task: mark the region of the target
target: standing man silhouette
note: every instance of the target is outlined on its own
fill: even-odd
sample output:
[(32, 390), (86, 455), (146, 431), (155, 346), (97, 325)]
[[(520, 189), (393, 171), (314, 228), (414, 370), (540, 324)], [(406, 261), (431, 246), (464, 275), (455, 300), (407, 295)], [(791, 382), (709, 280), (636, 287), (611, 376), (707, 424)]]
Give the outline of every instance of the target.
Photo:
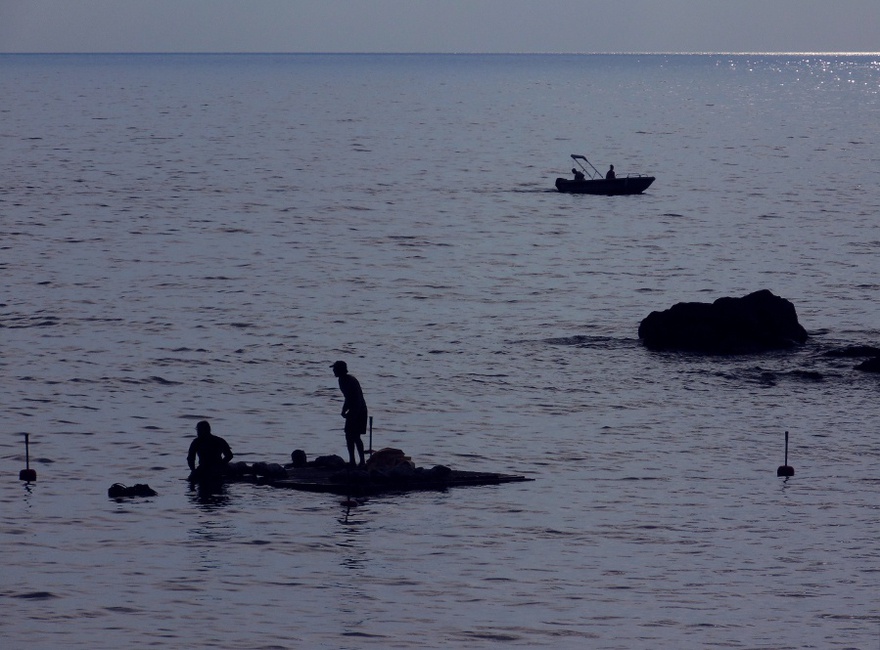
[(337, 361), (331, 366), (334, 374), (338, 379), (339, 387), (344, 397), (344, 402), (341, 414), (346, 420), (344, 428), (350, 466), (355, 467), (355, 458), (354, 451), (356, 447), (360, 460), (360, 468), (365, 465), (364, 447), (361, 436), (366, 433), (368, 420), (368, 411), (360, 384), (356, 378), (348, 373), (347, 364), (343, 361)]

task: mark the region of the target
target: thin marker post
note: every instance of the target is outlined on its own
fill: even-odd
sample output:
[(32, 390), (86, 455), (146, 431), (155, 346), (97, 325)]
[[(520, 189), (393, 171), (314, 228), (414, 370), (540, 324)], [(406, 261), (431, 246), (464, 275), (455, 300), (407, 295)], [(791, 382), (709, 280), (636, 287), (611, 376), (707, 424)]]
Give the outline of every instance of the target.
[(777, 477), (788, 477), (794, 475), (794, 468), (788, 465), (788, 449), (789, 433), (787, 430), (785, 433), (785, 461), (783, 466), (778, 467), (777, 472)]
[(26, 460), (26, 469), (21, 470), (19, 476), (20, 480), (28, 482), (36, 482), (36, 471), (29, 468), (29, 434), (25, 432)]

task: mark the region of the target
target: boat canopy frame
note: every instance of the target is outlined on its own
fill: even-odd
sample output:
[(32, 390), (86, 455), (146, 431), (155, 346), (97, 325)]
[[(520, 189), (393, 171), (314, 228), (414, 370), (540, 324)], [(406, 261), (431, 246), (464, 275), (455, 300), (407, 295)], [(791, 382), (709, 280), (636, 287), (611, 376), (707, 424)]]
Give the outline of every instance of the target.
[[(571, 157), (580, 168), (588, 175), (590, 180), (600, 180), (605, 178), (603, 174), (596, 169), (588, 159), (584, 155), (576, 154), (570, 154)], [(631, 174), (627, 173), (626, 177), (643, 177), (646, 175), (640, 174)], [(583, 160), (591, 168), (588, 169), (579, 161)], [(619, 175), (618, 178), (622, 178)]]
[[(592, 164), (585, 156), (577, 154), (570, 154), (571, 157), (580, 168), (589, 176), (590, 180), (600, 179), (605, 178)], [(588, 170), (580, 161), (585, 161), (593, 171)], [(596, 177), (592, 176), (595, 171)]]

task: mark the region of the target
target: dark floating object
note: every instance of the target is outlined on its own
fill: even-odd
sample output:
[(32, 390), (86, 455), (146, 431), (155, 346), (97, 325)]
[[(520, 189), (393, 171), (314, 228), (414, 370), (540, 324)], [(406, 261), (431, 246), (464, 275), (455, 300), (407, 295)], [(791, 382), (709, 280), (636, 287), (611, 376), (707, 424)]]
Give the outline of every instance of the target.
[(37, 478), (36, 472), (29, 467), (29, 434), (25, 432), (26, 462), (26, 468), (21, 470), (19, 476), (19, 480), (30, 482), (35, 482)]
[(804, 327), (799, 323), (794, 304), (764, 289), (739, 298), (723, 297), (710, 304), (695, 302), (679, 303), (662, 312), (654, 311), (641, 321), (638, 332), (646, 347), (656, 350), (671, 350), (718, 354), (740, 354), (792, 348), (807, 341), (808, 335)]
[(880, 373), (880, 356), (876, 356), (866, 360), (856, 366), (855, 365), (855, 369), (860, 371), (869, 372)]
[(114, 499), (132, 497), (148, 497), (157, 496), (157, 492), (155, 491), (146, 484), (136, 484), (130, 487), (120, 483), (114, 483), (108, 490), (108, 496)]
[[(610, 179), (604, 178), (588, 160), (585, 156), (571, 153), (571, 157), (590, 178), (583, 177), (574, 179), (556, 178), (555, 187), (559, 192), (568, 193), (600, 195), (626, 195), (643, 193), (654, 181), (655, 177), (638, 174)], [(580, 161), (585, 161), (593, 171), (588, 170)]]
[[(492, 485), (535, 480), (525, 476), (486, 472), (458, 471), (442, 465), (429, 468), (417, 467), (402, 450), (386, 448), (375, 452), (364, 467), (352, 468), (338, 455), (320, 456), (313, 461), (307, 461), (304, 452), (297, 450), (292, 458), (295, 462), (283, 467), (273, 463), (230, 463), (223, 477), (212, 475), (210, 481), (237, 482), (249, 482), (309, 492), (328, 493), (347, 497), (347, 503), (358, 497), (423, 490), (442, 490), (453, 487)], [(205, 482), (208, 477), (199, 477), (195, 473), (188, 479), (192, 482)]]
[(436, 466), (429, 469), (417, 468), (406, 471), (393, 471), (383, 472), (356, 470), (335, 471), (318, 468), (297, 469), (289, 471), (289, 478), (271, 483), (275, 487), (310, 492), (330, 493), (342, 496), (372, 496), (389, 493), (397, 493), (424, 490), (443, 490), (454, 487), (497, 485), (505, 483), (529, 481), (534, 480), (523, 476), (494, 473), (461, 471), (452, 470), (443, 466)]
[(794, 471), (793, 467), (789, 466), (787, 458), (788, 456), (788, 447), (789, 433), (787, 430), (785, 433), (785, 461), (783, 466), (778, 467), (777, 472), (777, 477), (788, 477), (794, 475)]

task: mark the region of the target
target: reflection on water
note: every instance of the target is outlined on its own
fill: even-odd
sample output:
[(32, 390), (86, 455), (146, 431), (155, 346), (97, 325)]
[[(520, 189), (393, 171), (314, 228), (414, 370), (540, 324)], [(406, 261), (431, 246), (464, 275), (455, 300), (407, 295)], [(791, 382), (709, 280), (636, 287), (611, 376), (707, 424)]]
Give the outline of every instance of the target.
[(207, 520), (202, 522), (200, 526), (193, 528), (189, 530), (191, 540), (195, 542), (224, 543), (228, 542), (232, 540), (235, 527), (228, 521)]
[(31, 501), (30, 497), (33, 493), (35, 489), (35, 485), (30, 482), (22, 482), (23, 489), (24, 493), (24, 500), (26, 504), (30, 507)]
[(221, 508), (229, 504), (231, 499), (227, 485), (222, 482), (205, 482), (201, 483), (190, 483), (188, 494), (190, 500), (202, 509), (206, 511), (210, 511)]
[(343, 518), (337, 520), (339, 524), (335, 537), (336, 537), (335, 546), (340, 550), (342, 557), (340, 564), (344, 568), (357, 572), (361, 571), (369, 560), (369, 535), (371, 523), (367, 518), (356, 518), (356, 514), (363, 514), (361, 507), (344, 506), (345, 510)]

